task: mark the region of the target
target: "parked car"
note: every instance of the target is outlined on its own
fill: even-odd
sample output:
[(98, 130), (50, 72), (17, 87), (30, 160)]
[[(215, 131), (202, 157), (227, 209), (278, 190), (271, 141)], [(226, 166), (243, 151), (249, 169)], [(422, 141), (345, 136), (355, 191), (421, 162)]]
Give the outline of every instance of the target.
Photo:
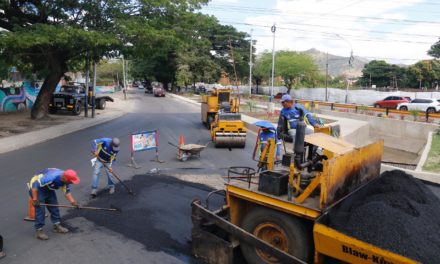
[(153, 90), (153, 95), (156, 97), (165, 97), (165, 90), (161, 87), (154, 87)]
[[(82, 85), (74, 84), (70, 84), (61, 87), (60, 91), (52, 94), (49, 105), (49, 114), (55, 114), (59, 110), (64, 110), (71, 111), (73, 115), (77, 115), (81, 114), (81, 111), (84, 106), (85, 92), (85, 85), (81, 84)], [(97, 109), (105, 109), (107, 101), (115, 101), (110, 96), (97, 94), (95, 97), (95, 105)], [(89, 95), (88, 100), (88, 104), (91, 105), (93, 101)]]
[(402, 103), (397, 106), (397, 109), (405, 111), (410, 110), (416, 110), (425, 112), (430, 113), (435, 113), (440, 111), (440, 100), (434, 99), (415, 99), (410, 102)]
[(398, 105), (402, 103), (406, 103), (411, 101), (411, 99), (410, 97), (398, 96), (389, 96), (381, 100), (377, 101), (374, 103), (374, 107), (379, 108), (391, 108), (396, 109)]

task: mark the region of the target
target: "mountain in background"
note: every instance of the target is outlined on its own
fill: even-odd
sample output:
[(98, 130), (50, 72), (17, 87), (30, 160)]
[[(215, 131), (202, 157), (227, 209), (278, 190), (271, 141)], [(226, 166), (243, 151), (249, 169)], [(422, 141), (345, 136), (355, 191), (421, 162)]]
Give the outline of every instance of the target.
[[(361, 57), (354, 56), (353, 66), (349, 70), (349, 57), (345, 57), (328, 54), (328, 69), (329, 75), (334, 77), (342, 75), (348, 74), (353, 77), (358, 77), (362, 76), (362, 70), (366, 64), (370, 61), (366, 59)], [(326, 68), (327, 53), (318, 50), (313, 48), (312, 49), (304, 51), (302, 53), (310, 55), (314, 60), (321, 72), (325, 74)]]

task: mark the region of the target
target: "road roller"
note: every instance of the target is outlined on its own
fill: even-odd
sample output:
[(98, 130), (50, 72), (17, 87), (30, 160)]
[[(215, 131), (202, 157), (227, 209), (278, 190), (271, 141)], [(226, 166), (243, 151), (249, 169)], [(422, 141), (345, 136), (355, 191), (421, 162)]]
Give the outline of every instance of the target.
[(210, 134), (215, 146), (219, 148), (223, 147), (226, 148), (244, 148), (246, 141), (246, 129), (244, 123), (241, 119), (241, 115), (239, 112), (239, 99), (231, 97), (233, 92), (231, 89), (222, 89), (214, 88), (210, 93), (210, 94), (202, 96), (201, 113), (202, 117), (202, 121), (210, 130)]

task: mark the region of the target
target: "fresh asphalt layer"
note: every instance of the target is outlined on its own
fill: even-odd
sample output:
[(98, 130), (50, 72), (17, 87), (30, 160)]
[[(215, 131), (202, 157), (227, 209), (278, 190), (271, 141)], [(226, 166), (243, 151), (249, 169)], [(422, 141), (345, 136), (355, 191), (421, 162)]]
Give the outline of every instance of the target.
[[(92, 174), (90, 162), (90, 140), (101, 137), (120, 137), (122, 146), (113, 170), (124, 180), (128, 180), (135, 175), (144, 175), (155, 167), (169, 175), (178, 174), (191, 174), (192, 180), (197, 182), (198, 174), (206, 178), (225, 175), (225, 168), (232, 166), (248, 166), (255, 167), (256, 163), (250, 159), (256, 137), (249, 132), (246, 149), (216, 149), (211, 145), (201, 153), (201, 157), (182, 162), (176, 159), (177, 150), (168, 144), (168, 140), (178, 144), (180, 135), (184, 135), (185, 143), (206, 143), (210, 141), (208, 130), (201, 124), (199, 107), (170, 98), (155, 98), (140, 91), (130, 94), (135, 111), (109, 122), (79, 131), (25, 148), (0, 155), (0, 192), (1, 196), (0, 233), (4, 238), (4, 248), (8, 255), (2, 262), (7, 263), (43, 263), (49, 258), (59, 260), (55, 263), (135, 263), (141, 260), (145, 263), (191, 263), (188, 241), (190, 237), (190, 204), (192, 196), (204, 196), (207, 192), (180, 182), (162, 182), (161, 177), (151, 180), (151, 186), (161, 187), (157, 190), (148, 187), (149, 182), (144, 182), (145, 188), (140, 193), (140, 197), (152, 193), (150, 197), (132, 206), (141, 206), (145, 203), (146, 213), (154, 213), (155, 219), (178, 212), (174, 217), (165, 217), (170, 221), (166, 224), (158, 220), (144, 223), (139, 229), (139, 236), (150, 236), (144, 240), (125, 235), (123, 229), (92, 222), (90, 217), (78, 217), (69, 219), (68, 224), (75, 228), (75, 232), (64, 236), (50, 233), (51, 224), (47, 222), (46, 230), (51, 239), (43, 242), (35, 239), (33, 224), (22, 220), (27, 212), (27, 197), (26, 184), (35, 173), (44, 168), (55, 167), (63, 169), (70, 168), (77, 170), (81, 179), (80, 185), (71, 187), (75, 198), (84, 204), (88, 203)], [(159, 158), (166, 163), (159, 163), (151, 161), (155, 156), (154, 152), (142, 152), (134, 154), (136, 161), (142, 168), (136, 169), (125, 166), (130, 162), (129, 139), (130, 133), (155, 129), (159, 130)], [(60, 191), (58, 194), (59, 202), (63, 204), (67, 203)], [(106, 178), (101, 176), (100, 189), (105, 187)], [(162, 234), (168, 234), (174, 242), (170, 244)], [(125, 194), (123, 189), (118, 185), (117, 190), (119, 196)], [(186, 223), (181, 230), (174, 229), (182, 223)], [(102, 199), (107, 199), (111, 203), (112, 197), (103, 195)], [(62, 209), (62, 215), (66, 215), (66, 211)], [(98, 214), (107, 214), (100, 212), (92, 212)], [(128, 201), (133, 198), (127, 195)], [(152, 216), (146, 216), (150, 221)]]

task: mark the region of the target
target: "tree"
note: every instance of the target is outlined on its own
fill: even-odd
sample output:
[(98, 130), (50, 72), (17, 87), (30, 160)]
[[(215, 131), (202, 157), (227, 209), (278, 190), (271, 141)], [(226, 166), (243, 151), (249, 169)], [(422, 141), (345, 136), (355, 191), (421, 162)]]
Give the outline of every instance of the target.
[(435, 58), (439, 59), (440, 57), (440, 38), (439, 41), (438, 41), (434, 44), (433, 44), (428, 52), (428, 56), (429, 55)]
[[(83, 65), (85, 57), (88, 53), (97, 63), (104, 54), (108, 57), (117, 56), (122, 52), (129, 56), (131, 51), (143, 49), (150, 51), (161, 47), (164, 51), (158, 60), (160, 64), (156, 71), (166, 76), (157, 76), (165, 79), (170, 78), (167, 69), (163, 72), (165, 65), (173, 65), (171, 62), (177, 55), (168, 48), (174, 44), (164, 40), (169, 39), (173, 40), (171, 26), (178, 24), (180, 16), (199, 7), (201, 3), (206, 3), (206, 0), (135, 0), (131, 1), (123, 0), (106, 1), (102, 0), (90, 1), (62, 0), (51, 1), (47, 0), (38, 1), (28, 0), (17, 1), (13, 0), (0, 2), (0, 27), (6, 31), (0, 31), (0, 54), (9, 61), (18, 61), (31, 64), (35, 73), (44, 76), (44, 81), (31, 113), (31, 118), (38, 119), (47, 115), (49, 99), (61, 77), (69, 70), (75, 70)], [(131, 49), (126, 47), (122, 44), (130, 42), (139, 45)]]
[[(301, 84), (310, 87), (314, 87), (317, 83), (316, 81), (320, 78), (318, 68), (311, 57), (309, 55), (292, 51), (278, 51), (275, 55), (275, 76), (279, 76), (283, 78), (285, 84), (288, 89), (288, 94), (293, 86), (298, 86)], [(269, 79), (271, 78), (272, 56), (270, 52), (264, 52), (257, 60), (255, 66), (254, 75), (260, 77)]]

